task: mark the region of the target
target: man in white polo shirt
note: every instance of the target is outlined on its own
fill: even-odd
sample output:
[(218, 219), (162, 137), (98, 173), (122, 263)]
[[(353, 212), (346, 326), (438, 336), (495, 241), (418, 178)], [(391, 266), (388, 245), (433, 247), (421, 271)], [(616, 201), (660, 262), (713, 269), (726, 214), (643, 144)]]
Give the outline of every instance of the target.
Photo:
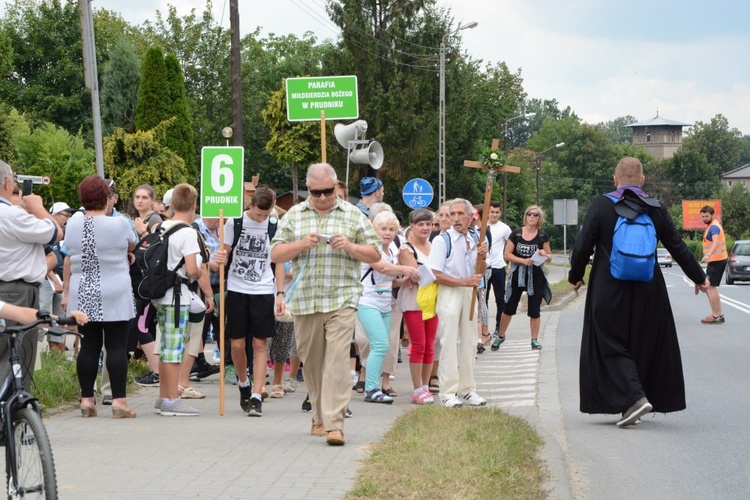
[[(479, 244), (474, 230), (469, 231), (474, 207), (466, 200), (458, 198), (450, 202), (449, 209), (452, 226), (446, 233), (450, 246), (448, 246), (445, 237), (436, 237), (432, 243), (428, 264), (435, 275), (438, 288), (436, 310), (439, 320), (438, 333), (441, 349), (438, 375), (440, 391), (440, 403), (446, 407), (459, 407), (465, 404), (472, 406), (483, 406), (487, 402), (475, 393), (476, 385), (473, 373), (476, 347), (477, 318), (469, 319), (473, 287), (480, 285), (486, 266), (484, 259), (488, 251), (486, 241)], [(478, 256), (482, 263), (480, 270), (476, 273), (476, 265)]]
[(488, 256), (488, 263), (491, 273), (487, 281), (486, 294), (486, 300), (489, 300), (490, 288), (493, 288), (496, 306), (496, 325), (493, 336), (492, 351), (497, 350), (503, 338), (498, 336), (500, 319), (504, 305), (506, 270), (506, 263), (504, 257), (504, 251), (505, 245), (512, 232), (509, 226), (500, 220), (501, 213), (501, 204), (497, 201), (491, 201), (489, 211), (488, 228), (491, 234), (491, 239), (492, 243)]

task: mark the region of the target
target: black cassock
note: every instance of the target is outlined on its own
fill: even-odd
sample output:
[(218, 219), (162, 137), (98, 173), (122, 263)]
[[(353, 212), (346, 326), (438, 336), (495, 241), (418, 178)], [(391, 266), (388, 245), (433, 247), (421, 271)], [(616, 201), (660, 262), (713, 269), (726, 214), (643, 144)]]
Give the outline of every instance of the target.
[[(592, 414), (610, 414), (623, 412), (643, 396), (647, 397), (655, 412), (671, 412), (686, 409), (683, 372), (676, 328), (666, 286), (659, 265), (655, 263), (654, 278), (648, 282), (621, 281), (612, 277), (609, 263), (614, 227), (618, 217), (613, 200), (602, 195), (596, 198), (588, 209), (583, 226), (572, 252), (569, 282), (576, 283), (582, 278), (591, 253), (596, 249), (586, 297), (579, 369), (580, 387), (580, 411)], [(634, 206), (648, 212), (654, 224), (659, 239), (688, 277), (695, 283), (704, 283), (705, 275), (700, 265), (679, 236), (665, 206), (649, 198), (650, 207), (626, 190), (625, 198)]]

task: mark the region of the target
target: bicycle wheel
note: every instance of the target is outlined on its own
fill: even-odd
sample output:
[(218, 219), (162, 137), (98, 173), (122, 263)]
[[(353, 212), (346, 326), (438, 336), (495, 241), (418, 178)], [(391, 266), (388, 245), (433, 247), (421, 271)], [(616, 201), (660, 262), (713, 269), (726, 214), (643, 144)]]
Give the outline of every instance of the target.
[(12, 441), (15, 449), (16, 473), (18, 487), (14, 489), (9, 456), (11, 443), (7, 443), (6, 464), (7, 491), (9, 499), (31, 498), (48, 499), (57, 499), (56, 476), (50, 442), (40, 415), (30, 408), (24, 408), (14, 412), (12, 426)]

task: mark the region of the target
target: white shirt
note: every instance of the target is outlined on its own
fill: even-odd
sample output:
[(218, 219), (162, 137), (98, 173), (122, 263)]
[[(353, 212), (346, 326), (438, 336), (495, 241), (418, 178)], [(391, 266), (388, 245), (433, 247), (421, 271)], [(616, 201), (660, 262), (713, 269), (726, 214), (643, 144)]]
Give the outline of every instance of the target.
[[(271, 265), (270, 254), (270, 240), (268, 236), (268, 230), (269, 222), (268, 218), (261, 222), (254, 221), (244, 212), (242, 218), (242, 233), (234, 250), (227, 280), (227, 290), (250, 295), (264, 295), (273, 294), (275, 290), (274, 275)], [(224, 243), (231, 247), (234, 237), (234, 219), (228, 219), (225, 224), (224, 237)]]
[[(394, 277), (379, 273), (374, 269), (361, 281), (364, 288), (359, 301), (360, 306), (366, 306), (374, 308), (383, 313), (391, 312), (392, 306), (392, 288)], [(393, 264), (398, 264), (398, 255), (392, 250), (395, 249), (395, 244), (389, 245), (389, 255), (380, 250), (381, 256), (381, 261)], [(361, 273), (363, 277), (372, 266), (363, 263), (361, 266)]]
[(505, 267), (506, 263), (504, 257), (504, 247), (512, 232), (511, 228), (506, 224), (499, 220), (496, 224), (488, 225), (492, 238), (492, 245), (488, 257), (488, 266), (494, 269), (500, 269)]
[[(169, 235), (169, 241), (168, 260), (167, 265), (169, 269), (174, 269), (183, 257), (194, 254), (200, 254), (200, 249), (197, 231), (192, 227), (188, 225), (177, 230)], [(173, 288), (169, 288), (163, 298), (151, 301), (156, 304), (167, 305), (172, 305), (174, 297)], [(188, 306), (189, 302), (190, 292), (186, 284), (181, 285), (181, 292), (180, 306)], [(181, 222), (177, 221), (169, 220), (162, 223), (162, 227), (166, 230)], [(187, 278), (187, 270), (184, 263), (176, 272), (181, 278)]]
[(454, 278), (471, 278), (476, 272), (477, 246), (472, 237), (468, 234), (461, 234), (452, 227), (448, 229), (447, 233), (451, 241), (451, 251), (450, 255), (446, 260), (446, 247), (443, 235), (438, 235), (433, 241), (427, 265), (434, 271), (440, 272)]
[(0, 281), (8, 282), (18, 280), (22, 280), (28, 283), (42, 283), (47, 273), (46, 257), (44, 251), (44, 245), (55, 243), (51, 240), (56, 236), (56, 226), (51, 219), (39, 219), (27, 212), (22, 207), (10, 205), (6, 199), (0, 199), (0, 257)]

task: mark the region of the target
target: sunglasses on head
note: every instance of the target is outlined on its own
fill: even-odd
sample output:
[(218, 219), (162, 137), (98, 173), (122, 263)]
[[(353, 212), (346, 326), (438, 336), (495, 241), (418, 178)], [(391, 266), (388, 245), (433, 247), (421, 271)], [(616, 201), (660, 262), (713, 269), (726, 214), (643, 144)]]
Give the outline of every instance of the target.
[(538, 212), (526, 212), (526, 216), (531, 217), (539, 217), (540, 215), (540, 213)]
[(335, 191), (335, 187), (330, 187), (332, 188), (321, 189), (315, 190), (317, 189), (309, 189), (309, 194), (313, 197), (318, 198), (324, 195), (327, 197), (329, 197), (333, 195)]

